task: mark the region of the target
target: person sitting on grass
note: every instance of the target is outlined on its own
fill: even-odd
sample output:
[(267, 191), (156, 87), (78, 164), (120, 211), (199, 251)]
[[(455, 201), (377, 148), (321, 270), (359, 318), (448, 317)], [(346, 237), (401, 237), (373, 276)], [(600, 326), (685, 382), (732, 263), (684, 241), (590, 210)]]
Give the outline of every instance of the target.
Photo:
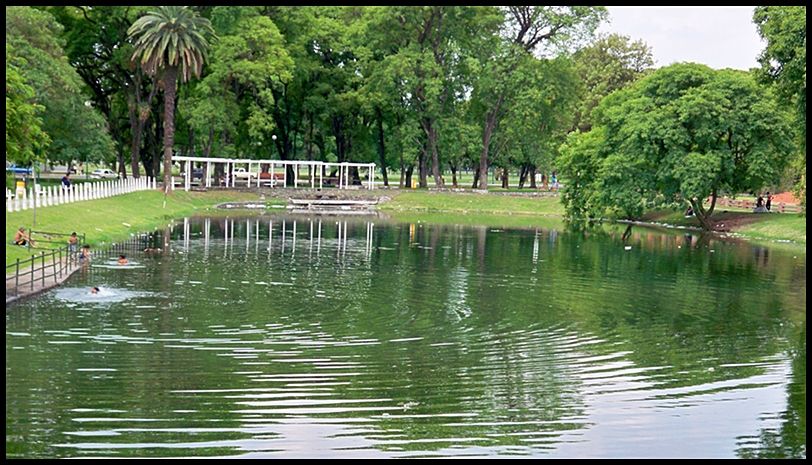
[(28, 245), (30, 241), (30, 243), (33, 247), (35, 244), (25, 232), (25, 228), (21, 226), (15, 234), (14, 239), (14, 245), (24, 246)]
[(125, 255), (119, 255), (118, 262), (119, 265), (127, 265), (128, 263), (128, 261)]

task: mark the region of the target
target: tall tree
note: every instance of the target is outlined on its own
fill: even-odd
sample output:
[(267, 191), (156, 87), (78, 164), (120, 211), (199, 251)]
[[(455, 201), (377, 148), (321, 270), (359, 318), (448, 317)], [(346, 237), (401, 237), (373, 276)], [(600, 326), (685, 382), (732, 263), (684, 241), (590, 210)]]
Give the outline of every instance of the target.
[(209, 45), (206, 35), (214, 36), (214, 32), (208, 19), (200, 17), (188, 7), (164, 6), (155, 11), (150, 12), (135, 21), (128, 31), (129, 37), (133, 42), (135, 48), (132, 58), (133, 62), (138, 60), (145, 73), (151, 76), (160, 75), (164, 93), (164, 188), (167, 193), (171, 186), (172, 153), (174, 144), (174, 118), (175, 100), (178, 76), (184, 84), (193, 76), (200, 77)]
[(506, 20), (502, 31), (503, 41), (499, 47), (483, 48), (485, 55), (482, 59), (482, 78), (477, 86), (476, 97), (479, 102), (477, 106), (482, 123), (482, 149), (479, 165), (479, 187), (487, 190), (489, 158), (491, 139), (500, 121), (505, 115), (506, 106), (517, 87), (510, 82), (516, 69), (522, 62), (525, 55), (536, 53), (544, 49), (550, 50), (571, 49), (592, 36), (598, 25), (607, 15), (605, 8), (601, 7), (567, 6), (510, 6), (505, 9)]
[(46, 108), (36, 103), (34, 90), (26, 82), (19, 68), (25, 68), (26, 62), (23, 58), (15, 57), (11, 52), (12, 46), (6, 42), (6, 159), (23, 165), (28, 165), (33, 161), (41, 158), (45, 149), (50, 142), (50, 138), (42, 129), (42, 119), (40, 115)]
[(651, 48), (640, 40), (632, 41), (630, 37), (616, 34), (601, 37), (589, 46), (579, 50), (572, 56), (579, 76), (584, 85), (584, 94), (578, 109), (574, 127), (583, 132), (587, 131), (592, 127), (591, 112), (603, 98), (613, 92), (630, 84), (643, 75), (654, 66), (654, 62)]
[(759, 57), (761, 68), (760, 76), (763, 80), (774, 83), (783, 102), (794, 108), (797, 121), (799, 148), (792, 168), (798, 172), (796, 190), (805, 206), (806, 187), (806, 6), (764, 6), (755, 8), (753, 17), (762, 38), (767, 41), (767, 46)]
[(13, 72), (19, 72), (25, 83), (34, 91), (34, 101), (46, 109), (42, 114), (42, 129), (50, 138), (51, 142), (48, 148), (48, 158), (69, 164), (74, 160), (101, 160), (113, 152), (113, 145), (104, 119), (87, 100), (81, 80), (65, 55), (61, 38), (62, 27), (49, 12), (27, 7), (6, 7), (6, 26), (7, 60), (17, 64)]
[[(789, 114), (778, 107), (771, 92), (757, 85), (751, 74), (735, 70), (715, 71), (704, 65), (684, 63), (661, 68), (627, 88), (614, 93), (604, 99), (595, 111), (595, 126), (591, 132), (573, 134), (562, 149), (561, 168), (570, 181), (564, 190), (563, 199), (569, 218), (600, 217), (607, 211), (625, 218), (637, 218), (648, 208), (690, 204), (703, 229), (711, 230), (714, 226), (710, 218), (719, 195), (723, 192), (734, 193), (757, 190), (777, 179), (785, 167), (790, 147)], [(711, 199), (707, 209), (704, 200)]]

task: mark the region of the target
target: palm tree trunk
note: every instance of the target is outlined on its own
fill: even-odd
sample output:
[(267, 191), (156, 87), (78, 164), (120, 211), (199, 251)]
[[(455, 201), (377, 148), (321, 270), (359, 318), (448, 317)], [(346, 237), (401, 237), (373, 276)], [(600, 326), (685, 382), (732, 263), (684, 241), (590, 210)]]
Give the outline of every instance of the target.
[(164, 187), (165, 193), (169, 191), (171, 187), (172, 177), (172, 154), (174, 142), (174, 113), (178, 67), (167, 67), (164, 76), (164, 91), (165, 95), (164, 104)]

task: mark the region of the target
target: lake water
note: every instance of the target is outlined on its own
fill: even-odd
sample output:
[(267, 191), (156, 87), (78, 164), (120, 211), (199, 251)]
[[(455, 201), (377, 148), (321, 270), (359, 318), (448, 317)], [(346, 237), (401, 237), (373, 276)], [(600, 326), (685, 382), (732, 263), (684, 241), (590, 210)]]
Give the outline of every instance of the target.
[[(449, 456), (632, 457), (805, 457), (806, 253), (635, 228), (625, 240), (621, 229), (587, 235), (562, 231), (388, 223), (381, 220), (256, 216), (181, 220), (170, 229), (157, 232), (150, 244), (161, 252), (129, 254), (140, 267), (92, 267), (76, 273), (63, 286), (6, 308), (6, 457), (424, 457)], [(91, 286), (102, 287), (100, 295), (88, 295)]]

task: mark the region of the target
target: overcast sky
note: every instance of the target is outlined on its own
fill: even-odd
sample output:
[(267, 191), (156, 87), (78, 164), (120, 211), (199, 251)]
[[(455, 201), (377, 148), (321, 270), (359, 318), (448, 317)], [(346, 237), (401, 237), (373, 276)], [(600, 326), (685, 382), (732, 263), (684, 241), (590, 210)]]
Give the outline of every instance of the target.
[(618, 33), (629, 36), (634, 40), (641, 39), (652, 48), (656, 67), (666, 66), (675, 62), (689, 61), (705, 64), (715, 69), (730, 68), (746, 70), (752, 67), (758, 67), (757, 57), (764, 47), (755, 25), (752, 21), (753, 6), (739, 7), (624, 7), (608, 6), (610, 23), (601, 26), (597, 32)]

